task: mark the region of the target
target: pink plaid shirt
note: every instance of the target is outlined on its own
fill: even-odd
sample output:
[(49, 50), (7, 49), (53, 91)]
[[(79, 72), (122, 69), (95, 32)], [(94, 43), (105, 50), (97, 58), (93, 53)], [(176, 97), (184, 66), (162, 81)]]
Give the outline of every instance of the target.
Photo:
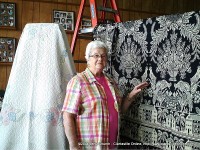
[[(66, 111), (77, 115), (76, 121), (77, 129), (77, 133), (79, 141), (83, 149), (86, 148), (86, 149), (91, 148), (96, 149), (97, 147), (102, 148), (108, 148), (109, 144), (108, 140), (109, 136), (109, 114), (106, 94), (103, 87), (98, 83), (93, 75), (88, 68), (84, 72), (80, 73), (71, 79), (68, 84), (67, 89), (66, 96), (63, 107), (62, 111)], [(116, 102), (118, 108), (120, 108), (121, 98), (121, 94), (117, 87), (116, 83), (111, 79), (109, 77), (105, 76), (109, 87), (113, 96), (113, 97)]]

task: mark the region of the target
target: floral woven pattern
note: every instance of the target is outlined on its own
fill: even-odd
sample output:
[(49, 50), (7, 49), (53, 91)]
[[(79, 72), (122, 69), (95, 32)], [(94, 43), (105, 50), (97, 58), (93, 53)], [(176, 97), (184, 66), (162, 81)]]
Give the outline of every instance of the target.
[(143, 81), (149, 81), (151, 86), (143, 91), (137, 98), (136, 102), (132, 105), (129, 111), (123, 116), (121, 134), (135, 141), (169, 150), (186, 149), (200, 149), (200, 67), (199, 63), (200, 59), (200, 11), (195, 12), (193, 11), (180, 14), (162, 16), (140, 20), (124, 22), (125, 23), (104, 24), (97, 26), (94, 32), (94, 39), (103, 41), (108, 45), (109, 49), (108, 65), (105, 71), (113, 76), (118, 83), (120, 88), (124, 95), (131, 90), (134, 86)]

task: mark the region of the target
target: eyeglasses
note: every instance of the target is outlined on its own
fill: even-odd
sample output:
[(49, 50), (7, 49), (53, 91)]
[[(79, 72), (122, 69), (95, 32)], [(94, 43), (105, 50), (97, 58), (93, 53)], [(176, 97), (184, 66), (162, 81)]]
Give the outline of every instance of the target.
[(104, 55), (95, 54), (93, 55), (88, 56), (91, 57), (92, 57), (96, 59), (100, 58), (104, 59), (107, 58), (107, 55), (103, 54)]

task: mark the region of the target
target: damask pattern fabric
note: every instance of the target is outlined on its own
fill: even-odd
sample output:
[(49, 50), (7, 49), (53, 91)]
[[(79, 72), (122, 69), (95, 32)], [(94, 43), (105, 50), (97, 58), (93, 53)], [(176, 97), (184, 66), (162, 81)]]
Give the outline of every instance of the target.
[(107, 73), (111, 74), (118, 83), (121, 90), (125, 96), (134, 86), (143, 81), (149, 81), (151, 85), (140, 94), (136, 99), (135, 103), (131, 106), (129, 111), (123, 116), (122, 123), (121, 134), (135, 141), (144, 143), (142, 145), (149, 145), (160, 148), (170, 150), (185, 149), (189, 150), (196, 149), (200, 149), (200, 63), (200, 11), (195, 12), (187, 12), (187, 13), (163, 16), (120, 23), (108, 24), (103, 24), (96, 27), (94, 31), (94, 39), (103, 41), (107, 44), (109, 48), (108, 65), (106, 69)]
[(57, 24), (49, 23), (34, 23), (26, 25), (20, 38), (12, 68), (5, 94), (2, 109), (0, 115), (0, 149), (3, 150), (66, 150), (68, 146), (63, 127), (61, 111), (64, 100), (67, 82), (75, 75), (75, 68), (70, 51), (66, 34), (63, 28)]

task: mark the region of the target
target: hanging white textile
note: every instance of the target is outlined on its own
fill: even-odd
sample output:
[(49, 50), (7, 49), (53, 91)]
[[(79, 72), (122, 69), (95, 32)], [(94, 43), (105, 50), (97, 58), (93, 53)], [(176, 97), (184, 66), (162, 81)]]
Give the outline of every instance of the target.
[(34, 23), (32, 24), (27, 24), (24, 29), (20, 38), (8, 83), (6, 90), (0, 115), (0, 150), (64, 150), (68, 149), (67, 139), (66, 139), (62, 122), (61, 110), (65, 95), (66, 86), (68, 82), (76, 73), (66, 34), (62, 26), (52, 23)]

